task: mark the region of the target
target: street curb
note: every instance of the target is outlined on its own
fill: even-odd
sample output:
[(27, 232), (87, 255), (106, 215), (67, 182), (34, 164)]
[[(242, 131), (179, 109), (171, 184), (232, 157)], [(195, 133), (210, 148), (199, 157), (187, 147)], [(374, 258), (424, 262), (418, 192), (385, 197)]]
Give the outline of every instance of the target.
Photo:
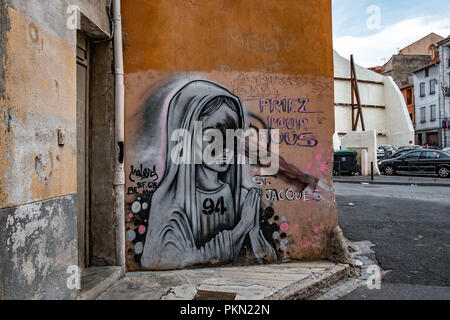
[(394, 185), (409, 186), (413, 185), (414, 186), (426, 186), (445, 187), (450, 187), (450, 184), (436, 183), (425, 183), (417, 182), (419, 183), (411, 182), (393, 182), (373, 181), (358, 181), (338, 180), (333, 180), (333, 183), (338, 183), (359, 184), (368, 184), (389, 185)]
[(352, 276), (353, 272), (352, 271), (353, 267), (347, 264), (337, 264), (324, 273), (319, 275), (315, 275), (299, 281), (265, 298), (264, 300), (308, 300), (332, 287), (338, 283), (347, 279)]

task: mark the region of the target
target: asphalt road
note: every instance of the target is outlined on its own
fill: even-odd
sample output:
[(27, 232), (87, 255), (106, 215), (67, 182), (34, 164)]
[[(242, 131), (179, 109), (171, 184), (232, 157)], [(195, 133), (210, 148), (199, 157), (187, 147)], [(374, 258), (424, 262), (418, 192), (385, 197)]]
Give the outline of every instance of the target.
[(346, 237), (353, 241), (371, 240), (377, 247), (372, 248), (376, 253), (376, 257), (383, 270), (391, 270), (383, 279), (381, 290), (369, 290), (365, 287), (358, 288), (341, 299), (450, 299), (450, 187), (432, 187), (372, 185), (335, 183), (335, 190), (339, 211), (339, 223)]

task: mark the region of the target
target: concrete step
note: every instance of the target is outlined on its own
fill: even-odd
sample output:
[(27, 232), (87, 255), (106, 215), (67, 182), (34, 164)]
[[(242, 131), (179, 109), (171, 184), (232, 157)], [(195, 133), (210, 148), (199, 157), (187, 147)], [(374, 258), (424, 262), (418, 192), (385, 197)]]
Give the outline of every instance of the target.
[(190, 269), (171, 271), (143, 272), (135, 272), (127, 273), (125, 277), (112, 286), (98, 298), (104, 300), (187, 300), (200, 299), (199, 295), (205, 297), (209, 292), (211, 297), (222, 295), (233, 296), (235, 300), (264, 300), (309, 299), (321, 292), (348, 278), (352, 275), (352, 267), (345, 264), (337, 264), (327, 261), (317, 261), (315, 262), (296, 262), (281, 264), (250, 266), (218, 267), (202, 269)]
[(81, 289), (76, 299), (79, 300), (93, 300), (100, 296), (104, 292), (124, 276), (124, 272), (122, 267), (112, 266), (106, 266), (104, 267), (91, 267), (86, 269), (82, 271), (81, 280)]

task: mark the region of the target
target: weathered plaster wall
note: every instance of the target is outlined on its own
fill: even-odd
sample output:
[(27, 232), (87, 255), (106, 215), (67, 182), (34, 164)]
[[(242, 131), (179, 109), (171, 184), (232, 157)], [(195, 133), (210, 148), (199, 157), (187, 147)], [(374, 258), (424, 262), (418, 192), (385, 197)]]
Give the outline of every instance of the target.
[[(0, 174), (3, 178), (0, 183), (1, 194), (0, 199), (0, 207), (9, 207), (45, 199), (76, 193), (76, 134), (75, 130), (76, 116), (76, 84), (72, 81), (76, 78), (75, 61), (71, 45), (57, 37), (46, 32), (14, 10), (9, 7), (8, 14), (12, 28), (7, 34), (7, 55), (4, 99), (1, 100), (2, 116), (2, 134)], [(58, 145), (57, 132), (58, 127), (64, 128), (66, 136), (66, 144), (62, 147)]]
[[(0, 262), (0, 298), (13, 299), (21, 298), (32, 299), (54, 298), (59, 299), (75, 297), (76, 291), (66, 289), (67, 266), (77, 264), (77, 216), (76, 185), (77, 178), (76, 165), (76, 59), (74, 54), (76, 43), (76, 30), (67, 29), (67, 7), (72, 4), (79, 5), (83, 19), (90, 18), (99, 30), (110, 31), (106, 8), (108, 0), (96, 1), (81, 0), (71, 1), (6, 0), (1, 2), (0, 11), (0, 53), (2, 78), (0, 82), (0, 222), (1, 237)], [(64, 146), (57, 145), (57, 128), (63, 128), (65, 135)]]
[(150, 1), (146, 0), (123, 1), (123, 14), (128, 52), (135, 52), (126, 56), (126, 73), (134, 73), (140, 70), (183, 71), (271, 71), (275, 73), (306, 74), (327, 77), (333, 74), (331, 42), (331, 31), (330, 1), (302, 1), (288, 0), (283, 2), (270, 0), (255, 0), (243, 1), (231, 0), (209, 1), (199, 0), (195, 1), (163, 0)]
[[(2, 46), (3, 68), (7, 70), (4, 77), (1, 121), (3, 125), (1, 151), (0, 174), (7, 178), (1, 180), (0, 207), (6, 207), (76, 192), (75, 130), (76, 112), (76, 84), (74, 80), (76, 76), (74, 50), (76, 43), (75, 30), (69, 30), (66, 26), (68, 4), (64, 1), (19, 1), (9, 0), (9, 8), (3, 6), (2, 27)], [(86, 15), (91, 16), (101, 26), (109, 30), (109, 21), (106, 16), (106, 0), (102, 1), (75, 1)], [(67, 144), (62, 148), (58, 147), (56, 136), (58, 127), (65, 128)]]
[[(324, 257), (329, 234), (337, 224), (337, 214), (331, 180), (331, 169), (333, 161), (332, 140), (334, 129), (333, 94), (333, 57), (331, 33), (331, 1), (288, 0), (284, 1), (264, 0), (237, 1), (233, 0), (205, 1), (154, 0), (123, 1), (123, 16), (125, 39), (126, 102), (127, 250), (128, 268), (132, 270), (144, 268), (155, 269), (181, 267), (198, 263), (216, 263), (236, 261), (228, 249), (230, 233), (236, 235), (236, 222), (220, 228), (213, 236), (215, 244), (207, 245), (201, 240), (190, 240), (200, 235), (194, 219), (204, 219), (201, 208), (193, 209), (196, 205), (190, 196), (201, 197), (196, 190), (200, 178), (191, 176), (180, 177), (184, 169), (168, 169), (168, 131), (173, 129), (168, 121), (206, 108), (201, 102), (191, 102), (188, 106), (174, 96), (177, 92), (185, 98), (192, 95), (192, 101), (198, 101), (222, 94), (235, 99), (231, 117), (242, 111), (246, 127), (281, 129), (284, 139), (280, 144), (280, 154), (289, 164), (280, 170), (278, 176), (259, 177), (255, 168), (244, 166), (242, 175), (231, 179), (232, 189), (259, 189), (262, 195), (256, 199), (264, 209), (261, 213), (253, 212), (255, 221), (260, 220), (263, 238), (248, 233), (252, 245), (234, 248), (252, 254), (257, 240), (266, 241), (276, 251), (277, 259), (318, 259)], [(302, 195), (298, 176), (291, 181), (282, 178), (287, 167), (321, 183), (315, 187), (311, 184), (299, 199), (293, 199), (293, 194)], [(218, 199), (216, 209), (223, 213), (233, 209), (232, 200)], [(161, 239), (154, 235), (160, 231), (161, 221), (172, 219)], [(171, 232), (178, 234), (178, 240), (167, 246)], [(293, 110), (280, 107), (283, 100), (292, 102)], [(220, 190), (203, 202), (203, 207), (218, 197)], [(301, 124), (287, 129), (282, 121), (292, 121)], [(234, 209), (237, 216), (248, 213), (235, 205)], [(229, 167), (226, 175), (237, 168)], [(242, 110), (236, 104), (237, 99), (241, 102)], [(182, 86), (189, 83), (187, 87), (179, 91)], [(190, 126), (186, 120), (182, 126)], [(170, 185), (170, 179), (177, 181)], [(266, 245), (265, 254), (270, 250)], [(168, 227), (172, 222), (176, 227)]]
[(389, 62), (386, 64), (382, 73), (385, 76), (391, 76), (400, 88), (406, 83), (413, 84), (413, 72), (418, 69), (429, 64), (431, 59), (431, 55), (393, 55)]
[(76, 224), (76, 196), (70, 195), (63, 197), (0, 210), (0, 225), (2, 245), (0, 249), (0, 254), (2, 261), (0, 274), (4, 292), (4, 299), (67, 299), (73, 297), (76, 292), (67, 288), (68, 266), (77, 264), (77, 237)]
[(106, 8), (109, 4), (110, 0), (22, 0), (3, 0), (12, 8), (25, 17), (32, 20), (36, 24), (48, 32), (75, 46), (76, 38), (76, 32), (67, 28), (68, 8), (73, 5), (78, 6), (82, 14), (88, 18), (95, 25), (106, 33), (109, 33), (110, 26)]

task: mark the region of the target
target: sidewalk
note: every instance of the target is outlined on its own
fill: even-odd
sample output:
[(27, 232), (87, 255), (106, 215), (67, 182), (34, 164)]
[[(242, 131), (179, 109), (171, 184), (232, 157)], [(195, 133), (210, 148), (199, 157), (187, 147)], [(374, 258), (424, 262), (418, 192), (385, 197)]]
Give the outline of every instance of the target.
[(371, 181), (371, 176), (333, 176), (333, 182), (346, 183), (354, 183), (358, 184), (363, 183), (375, 184), (394, 185), (406, 185), (429, 186), (435, 186), (450, 187), (450, 179), (447, 179), (435, 177), (413, 176), (374, 176), (374, 181)]
[(148, 272), (138, 272), (128, 273), (97, 298), (101, 300), (169, 300), (177, 299), (190, 300), (206, 300), (210, 299), (229, 300), (259, 300), (263, 299), (276, 300), (294, 299), (299, 300), (311, 298), (325, 291), (339, 282), (347, 279), (354, 271), (349, 265), (337, 264), (327, 261), (318, 261), (314, 262), (300, 262), (271, 265), (221, 267), (172, 271)]

